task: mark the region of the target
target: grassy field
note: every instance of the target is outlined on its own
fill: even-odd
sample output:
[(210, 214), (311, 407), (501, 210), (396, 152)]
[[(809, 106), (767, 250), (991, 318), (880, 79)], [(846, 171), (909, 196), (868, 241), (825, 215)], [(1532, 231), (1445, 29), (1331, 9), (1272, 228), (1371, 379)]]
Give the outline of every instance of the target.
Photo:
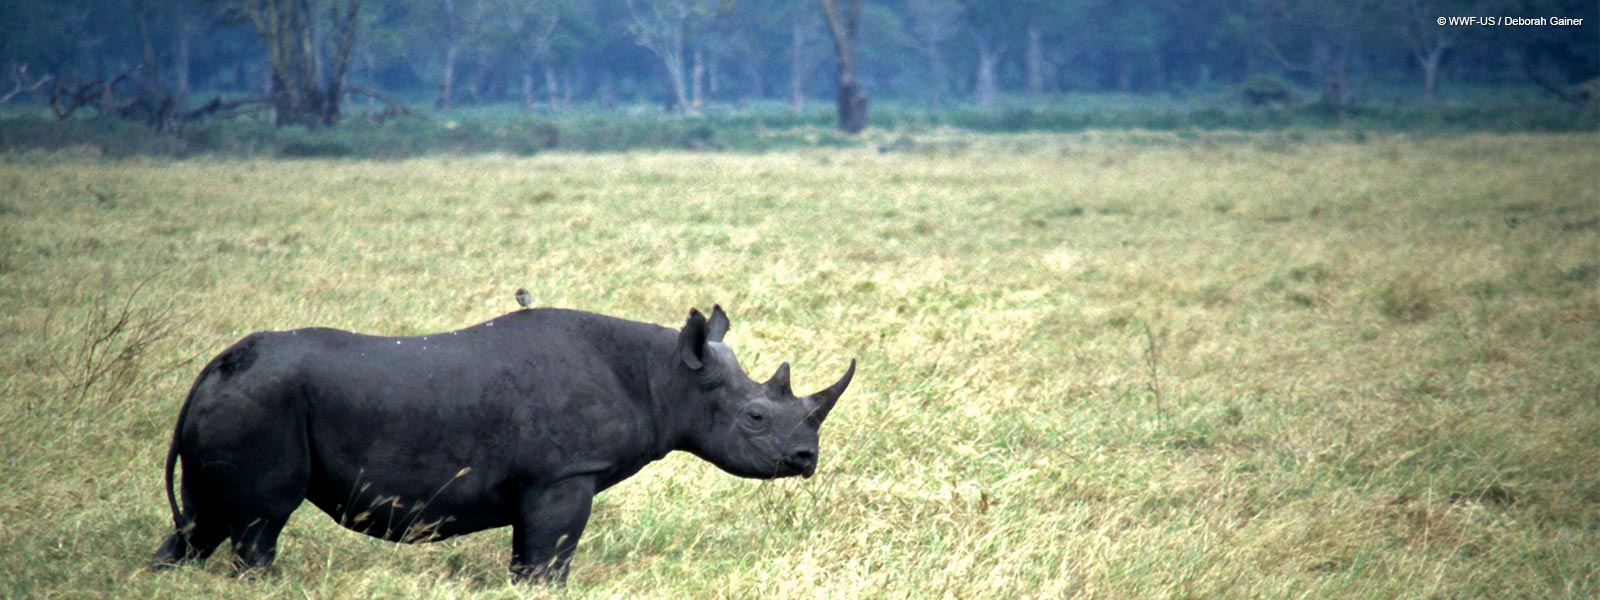
[[(1575, 598), (1600, 596), (1600, 173), (1600, 137), (1592, 133), (1434, 136), (1093, 132), (1004, 136), (931, 135), (870, 146), (731, 155), (680, 152), (423, 158), (399, 161), (100, 158), (34, 153), (0, 157), (0, 597), (25, 597), (590, 598), (986, 598), (1041, 597)], [(759, 380), (788, 359), (800, 391), (830, 384), (854, 356), (862, 368), (825, 428), (818, 477), (765, 483), (736, 479), (686, 455), (674, 455), (601, 496), (565, 592), (508, 583), (509, 529), (422, 546), (398, 546), (342, 530), (310, 506), (296, 513), (281, 541), (277, 575), (247, 582), (229, 576), (223, 561), (153, 576), (140, 570), (170, 524), (159, 466), (184, 392), (203, 362), (249, 331), (319, 325), (393, 335), (453, 330), (511, 311), (516, 287), (528, 287), (538, 302), (678, 326), (690, 307), (722, 303), (735, 321), (728, 339)]]

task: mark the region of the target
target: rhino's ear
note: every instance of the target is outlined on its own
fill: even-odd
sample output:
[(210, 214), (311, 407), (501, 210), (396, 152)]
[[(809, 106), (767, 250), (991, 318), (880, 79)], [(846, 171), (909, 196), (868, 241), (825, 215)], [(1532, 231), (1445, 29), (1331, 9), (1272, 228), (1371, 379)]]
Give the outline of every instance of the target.
[(714, 305), (713, 311), (709, 320), (708, 327), (707, 340), (721, 343), (730, 326), (730, 321), (720, 305)]
[(679, 336), (678, 347), (679, 359), (692, 370), (699, 370), (704, 367), (704, 360), (706, 356), (706, 345), (708, 337), (708, 322), (704, 315), (692, 307), (688, 319)]

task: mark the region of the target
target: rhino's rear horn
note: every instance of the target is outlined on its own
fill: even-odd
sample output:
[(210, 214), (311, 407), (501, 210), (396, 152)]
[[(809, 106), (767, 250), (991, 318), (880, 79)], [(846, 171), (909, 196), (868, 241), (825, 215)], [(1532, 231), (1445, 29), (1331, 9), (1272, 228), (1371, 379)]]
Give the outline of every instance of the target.
[(838, 381), (828, 388), (812, 395), (809, 399), (817, 405), (812, 414), (812, 418), (819, 424), (828, 414), (851, 381), (856, 367), (856, 361), (852, 359), (847, 371)]
[(783, 362), (772, 377), (764, 384), (769, 391), (773, 393), (779, 398), (785, 398), (792, 397), (792, 390), (790, 384), (790, 368), (789, 363)]

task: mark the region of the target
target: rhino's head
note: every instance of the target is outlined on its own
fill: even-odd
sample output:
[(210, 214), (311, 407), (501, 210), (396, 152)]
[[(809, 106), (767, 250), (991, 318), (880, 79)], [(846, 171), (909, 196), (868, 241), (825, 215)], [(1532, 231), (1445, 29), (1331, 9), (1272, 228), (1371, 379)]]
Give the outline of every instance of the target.
[(766, 383), (756, 383), (745, 374), (731, 348), (721, 342), (730, 325), (726, 314), (717, 305), (709, 320), (698, 311), (691, 309), (687, 323), (679, 334), (676, 361), (687, 382), (684, 393), (700, 413), (692, 417), (694, 423), (683, 448), (736, 476), (766, 479), (799, 475), (810, 478), (819, 462), (818, 429), (850, 382), (855, 368), (854, 359), (841, 379), (825, 390), (803, 397), (796, 397), (790, 388), (788, 363), (783, 363)]

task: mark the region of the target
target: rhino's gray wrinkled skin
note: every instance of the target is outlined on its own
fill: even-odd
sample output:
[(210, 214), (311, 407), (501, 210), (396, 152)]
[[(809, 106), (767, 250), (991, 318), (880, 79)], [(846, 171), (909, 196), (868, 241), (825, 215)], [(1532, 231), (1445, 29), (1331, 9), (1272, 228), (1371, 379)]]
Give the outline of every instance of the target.
[[(818, 462), (818, 428), (850, 382), (856, 363), (832, 387), (802, 399), (792, 396), (787, 362), (764, 384), (751, 381), (722, 340), (730, 322), (718, 306), (709, 319), (693, 309), (682, 331), (578, 311), (551, 309), (521, 310), (461, 331), (409, 338), (376, 337), (323, 328), (251, 334), (212, 360), (199, 374), (179, 415), (166, 464), (167, 491), (176, 526), (153, 556), (155, 569), (204, 558), (231, 537), (237, 565), (248, 570), (270, 567), (282, 526), (305, 499), (347, 528), (397, 542), (429, 541), (507, 525), (514, 527), (511, 570), (516, 578), (563, 582), (595, 495), (676, 449), (688, 451), (737, 476), (762, 479), (813, 474)], [(172, 494), (173, 466), (182, 460), (181, 512)]]

